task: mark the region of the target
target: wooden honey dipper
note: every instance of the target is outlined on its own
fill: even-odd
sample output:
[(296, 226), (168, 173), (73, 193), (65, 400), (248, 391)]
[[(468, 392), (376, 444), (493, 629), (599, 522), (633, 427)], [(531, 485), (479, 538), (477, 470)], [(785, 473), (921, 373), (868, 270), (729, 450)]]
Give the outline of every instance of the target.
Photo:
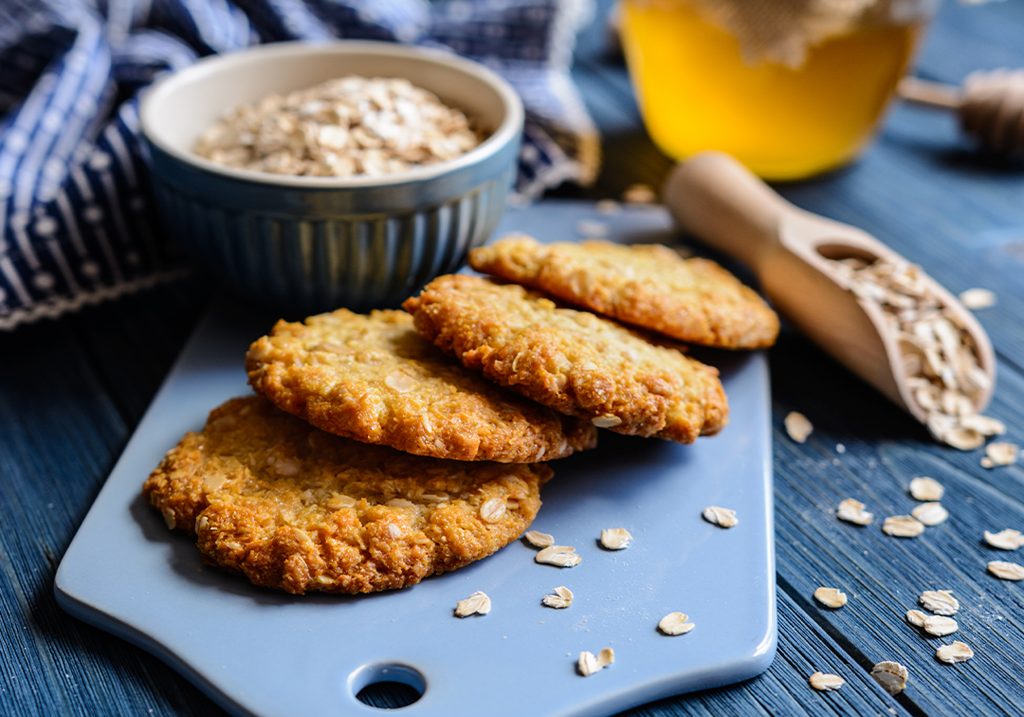
[(990, 149), (1002, 153), (1024, 152), (1024, 70), (997, 69), (972, 73), (959, 88), (953, 86), (931, 82), (908, 76), (900, 82), (897, 92), (902, 99), (920, 105), (957, 111), (962, 129)]

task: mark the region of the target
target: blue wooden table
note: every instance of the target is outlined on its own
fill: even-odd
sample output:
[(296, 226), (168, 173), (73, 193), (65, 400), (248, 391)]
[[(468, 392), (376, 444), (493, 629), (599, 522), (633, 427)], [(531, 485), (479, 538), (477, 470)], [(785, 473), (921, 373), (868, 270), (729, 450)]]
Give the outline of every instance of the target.
[[(648, 705), (631, 715), (821, 714), (1024, 714), (1024, 584), (999, 581), (984, 572), (987, 560), (1016, 558), (984, 546), (981, 531), (1024, 527), (1024, 466), (981, 469), (979, 452), (963, 453), (934, 444), (921, 428), (788, 328), (770, 354), (773, 370), (779, 630), (779, 655), (767, 673), (747, 683)], [(210, 297), (204, 281), (189, 279), (116, 303), (0, 336), (0, 527), (0, 715), (101, 714), (209, 715), (218, 710), (206, 697), (154, 657), (60, 612), (52, 596), (53, 572), (82, 517)], [(959, 136), (952, 118), (897, 105), (875, 143), (857, 164), (816, 180), (779, 187), (796, 204), (867, 229), (922, 266), (954, 292), (979, 285), (996, 291), (999, 305), (978, 313), (1000, 358), (998, 386), (990, 413), (1008, 423), (1010, 440), (1024, 443), (1024, 163), (985, 157)], [(577, 78), (604, 134), (605, 165), (595, 188), (561, 190), (563, 196), (615, 197), (631, 182), (658, 184), (671, 164), (645, 138), (624, 69), (603, 51), (603, 28), (596, 22), (578, 46)], [(919, 75), (956, 83), (974, 68), (1024, 65), (1024, 2), (1011, 0), (977, 8), (946, 2), (918, 60)], [(945, 484), (950, 520), (913, 541), (888, 538), (876, 526), (861, 529), (835, 520), (834, 507), (843, 497), (859, 497), (882, 515), (908, 512), (914, 506), (905, 489), (912, 476), (928, 474)], [(973, 646), (977, 657), (963, 665), (943, 665), (932, 657), (939, 640), (922, 638), (902, 617), (922, 589), (951, 588), (961, 601), (959, 638)], [(890, 698), (867, 675), (873, 662), (896, 659), (911, 669), (906, 692)], [(782, 417), (795, 409), (810, 417), (816, 429), (805, 445), (794, 444), (782, 429)], [(810, 595), (818, 585), (840, 586), (850, 596), (850, 605), (834, 613), (816, 605)], [(838, 693), (816, 694), (805, 681), (815, 670), (839, 673), (848, 684)]]

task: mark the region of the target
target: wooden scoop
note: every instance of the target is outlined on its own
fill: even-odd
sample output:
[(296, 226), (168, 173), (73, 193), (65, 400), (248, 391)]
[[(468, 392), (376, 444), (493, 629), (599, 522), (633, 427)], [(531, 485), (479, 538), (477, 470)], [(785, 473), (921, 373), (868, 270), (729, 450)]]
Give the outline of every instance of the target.
[[(677, 165), (664, 186), (664, 201), (681, 227), (709, 245), (739, 260), (752, 269), (775, 306), (814, 342), (921, 422), (926, 422), (927, 414), (912, 397), (903, 366), (895, 328), (886, 323), (885, 312), (877, 303), (859, 298), (839, 282), (835, 260), (854, 257), (870, 263), (878, 259), (904, 261), (896, 252), (862, 230), (804, 211), (788, 203), (731, 157), (709, 151)], [(949, 292), (928, 277), (939, 299), (972, 338), (980, 365), (991, 380), (988, 388), (976, 396), (976, 412), (981, 412), (988, 403), (994, 383), (995, 361), (989, 338), (971, 314)]]

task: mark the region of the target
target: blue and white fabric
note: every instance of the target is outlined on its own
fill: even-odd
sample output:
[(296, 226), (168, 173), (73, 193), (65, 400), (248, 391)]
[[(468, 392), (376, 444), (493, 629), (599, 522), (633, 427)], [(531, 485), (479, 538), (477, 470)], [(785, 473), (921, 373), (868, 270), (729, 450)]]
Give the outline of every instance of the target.
[(567, 73), (576, 32), (592, 13), (591, 0), (152, 0), (2, 0), (0, 10), (0, 330), (122, 295), (183, 274), (187, 266), (158, 227), (147, 188), (138, 135), (138, 92), (165, 71), (181, 68), (208, 54), (228, 52), (254, 44), (299, 39), (360, 38), (442, 46), (483, 62), (507, 78), (521, 94), (528, 111), (516, 191), (529, 198), (564, 181), (591, 182), (599, 162), (597, 134)]

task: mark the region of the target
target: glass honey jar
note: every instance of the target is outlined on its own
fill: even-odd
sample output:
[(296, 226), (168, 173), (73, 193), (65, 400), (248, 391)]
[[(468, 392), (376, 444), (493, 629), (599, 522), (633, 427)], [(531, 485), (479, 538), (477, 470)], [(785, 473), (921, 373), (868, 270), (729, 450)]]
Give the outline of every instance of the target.
[[(708, 149), (730, 153), (765, 179), (797, 179), (837, 167), (854, 158), (869, 141), (887, 103), (908, 66), (926, 22), (934, 12), (936, 2), (915, 0), (622, 0), (622, 41), (646, 128), (656, 144), (672, 158), (682, 159)], [(821, 16), (821, 7), (831, 5), (832, 13)], [(820, 12), (815, 17), (804, 17), (813, 8)]]

